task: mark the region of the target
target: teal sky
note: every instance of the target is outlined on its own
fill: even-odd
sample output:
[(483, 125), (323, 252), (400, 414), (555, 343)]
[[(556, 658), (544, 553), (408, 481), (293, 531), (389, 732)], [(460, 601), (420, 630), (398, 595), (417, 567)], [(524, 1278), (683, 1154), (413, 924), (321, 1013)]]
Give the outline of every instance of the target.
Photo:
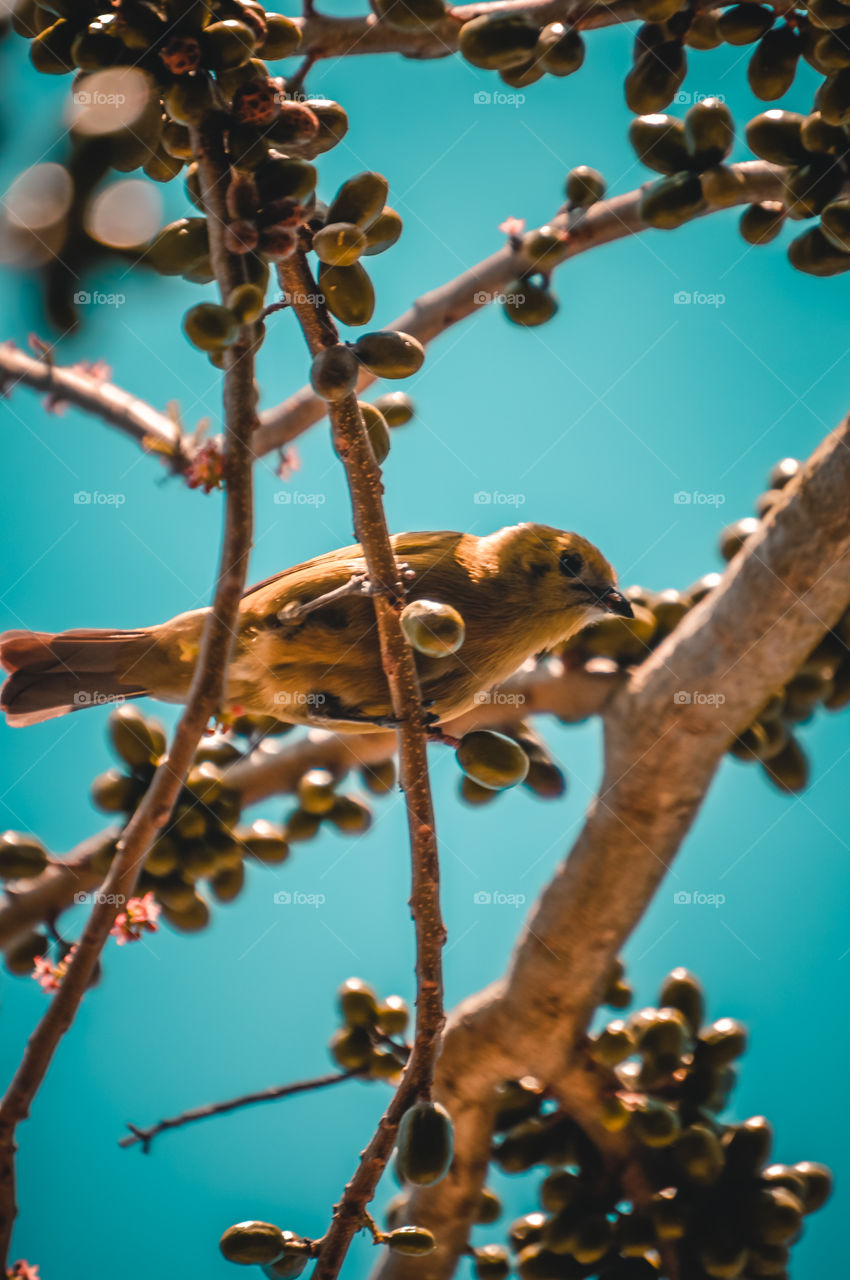
[[(784, 254), (789, 233), (762, 250), (744, 245), (732, 210), (671, 233), (654, 232), (580, 256), (557, 272), (560, 314), (542, 330), (518, 331), (494, 308), (441, 337), (410, 386), (420, 417), (395, 437), (385, 473), (391, 529), (458, 528), (483, 533), (520, 517), (576, 529), (600, 545), (626, 583), (682, 587), (721, 564), (714, 545), (721, 525), (750, 512), (771, 464), (785, 455), (805, 456), (848, 409), (847, 277), (821, 281), (793, 272)], [(277, 870), (250, 869), (245, 893), (196, 938), (163, 930), (139, 946), (107, 950), (104, 981), (87, 998), (20, 1133), (20, 1217), (14, 1254), (40, 1263), (43, 1280), (236, 1275), (216, 1250), (221, 1229), (243, 1217), (267, 1218), (306, 1235), (320, 1234), (386, 1099), (385, 1086), (359, 1084), (238, 1114), (162, 1138), (149, 1157), (116, 1147), (126, 1120), (145, 1124), (194, 1104), (325, 1071), (338, 982), (357, 973), (383, 992), (414, 993), (403, 810), (397, 797), (376, 803), (376, 828), (362, 841), (324, 833)], [(727, 760), (677, 864), (627, 949), (639, 1005), (654, 1000), (663, 974), (682, 963), (704, 978), (713, 1016), (735, 1015), (749, 1024), (752, 1039), (729, 1118), (765, 1113), (776, 1126), (776, 1158), (823, 1160), (847, 1176), (847, 1119), (832, 1078), (850, 1048), (844, 1011), (850, 954), (847, 774), (848, 718), (821, 713), (801, 734), (813, 763), (813, 785), (798, 799), (778, 795), (750, 768)], [(384, 172), (406, 228), (399, 246), (370, 262), (383, 324), (418, 296), (500, 247), (499, 223), (510, 214), (539, 225), (560, 206), (566, 171), (582, 162), (601, 168), (615, 194), (648, 179), (629, 149), (622, 80), (630, 61), (630, 32), (591, 32), (585, 66), (574, 78), (539, 82), (515, 105), (475, 100), (502, 83), (453, 57), (423, 64), (390, 57), (319, 63), (307, 90), (339, 99), (352, 119), (348, 138), (319, 162), (321, 195), (364, 167)], [(52, 416), (24, 389), (3, 406), (6, 530), (0, 601), (2, 627), (136, 626), (207, 601), (220, 531), (221, 496), (188, 491), (130, 443), (74, 411)], [(567, 798), (552, 804), (511, 792), (483, 811), (460, 807), (452, 753), (433, 752), (433, 779), (443, 851), (447, 995), (451, 1004), (501, 973), (522, 917), (516, 908), (474, 905), (476, 891), (535, 897), (570, 844), (600, 773), (600, 734), (595, 724), (570, 729), (546, 723), (542, 728), (571, 779)], [(110, 269), (90, 282), (127, 298), (121, 307), (89, 306), (81, 333), (59, 345), (58, 360), (105, 359), (119, 383), (161, 407), (176, 399), (189, 427), (206, 415), (220, 429), (219, 375), (180, 333), (182, 311), (214, 290)], [(101, 709), (18, 732), (0, 726), (0, 826), (32, 831), (61, 853), (102, 824), (88, 798), (90, 779), (111, 764)], [(321, 425), (297, 445), (302, 467), (288, 485), (314, 500), (282, 506), (272, 458), (259, 463), (253, 580), (351, 539), (351, 518), (341, 470)], [(3, 190), (25, 165), (64, 155), (57, 121), (69, 82), (32, 74), (17, 36), (0, 47)], [(686, 94), (724, 94), (742, 128), (759, 107), (745, 83), (746, 50), (690, 54)], [(259, 365), (264, 407), (302, 386), (307, 372), (304, 344), (291, 315), (273, 317)], [(10, 1073), (47, 999), (33, 982), (1, 976), (4, 1072)], [(823, 1276), (846, 1246), (838, 1200), (810, 1222), (795, 1255), (795, 1280)], [(28, 282), (8, 269), (0, 283), (1, 338), (51, 337)], [(535, 1180), (494, 1180), (513, 1214), (533, 1208)], [(784, 105), (807, 111), (815, 80), (805, 65)], [(275, 906), (278, 889), (325, 895), (321, 909)], [(677, 890), (726, 895), (722, 908), (674, 905)], [(179, 182), (162, 189), (166, 219), (188, 211)], [(123, 495), (122, 505), (74, 504), (78, 491)], [(723, 505), (673, 503), (677, 491), (722, 495)], [(719, 306), (673, 302), (681, 291), (724, 296)], [(359, 1243), (346, 1274), (365, 1275), (371, 1246)], [(514, 505), (475, 503), (480, 491), (517, 495)], [(278, 820), (287, 804), (277, 799), (252, 814)], [(480, 1242), (504, 1238), (503, 1224), (480, 1230)]]

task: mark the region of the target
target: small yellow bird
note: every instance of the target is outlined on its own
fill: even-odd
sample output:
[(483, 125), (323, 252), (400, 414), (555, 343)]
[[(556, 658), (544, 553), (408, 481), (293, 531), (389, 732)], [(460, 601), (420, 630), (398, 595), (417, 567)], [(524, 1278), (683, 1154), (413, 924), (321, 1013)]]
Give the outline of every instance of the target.
[[(549, 649), (607, 613), (632, 617), (631, 606), (617, 589), (612, 567), (593, 544), (576, 534), (524, 522), (482, 537), (450, 531), (402, 533), (392, 537), (393, 552), (403, 567), (408, 600), (428, 600), (453, 606), (465, 621), (465, 640), (456, 652), (438, 658), (416, 653), (423, 700), (435, 724), (467, 711), (480, 695), (511, 675), (527, 658)], [(273, 716), (292, 723), (317, 724), (348, 733), (383, 728), (392, 723), (392, 707), (380, 659), (373, 603), (365, 589), (366, 565), (359, 544), (321, 555), (250, 588), (242, 599), (226, 691), (226, 711)], [(56, 634), (11, 630), (0, 637), (0, 662), (10, 674), (0, 693), (0, 703), (10, 725), (25, 726), (100, 703), (147, 695), (173, 703), (186, 700), (208, 609), (197, 609), (151, 627), (128, 631), (78, 630)]]

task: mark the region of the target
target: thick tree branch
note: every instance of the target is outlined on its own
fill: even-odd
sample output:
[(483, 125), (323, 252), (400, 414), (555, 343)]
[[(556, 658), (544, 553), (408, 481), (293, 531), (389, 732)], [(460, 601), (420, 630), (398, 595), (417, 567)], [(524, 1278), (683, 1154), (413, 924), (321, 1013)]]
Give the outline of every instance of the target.
[[(248, 327), (226, 354), (224, 387), (226, 500), (223, 538), (215, 590), (185, 708), (178, 723), (167, 757), (159, 766), (144, 797), (123, 832), (101, 896), (94, 905), (62, 983), (29, 1040), (19, 1066), (0, 1105), (0, 1267), (5, 1268), (16, 1210), (14, 1166), (17, 1126), (27, 1115), (62, 1037), (71, 1026), (121, 903), (131, 898), (146, 852), (168, 819), (209, 718), (220, 706), (251, 545), (253, 516), (251, 435), (255, 425), (253, 357), (258, 335)], [(198, 139), (196, 153), (200, 162), (202, 187), (210, 208), (215, 207), (221, 184), (222, 164), (212, 145)], [(223, 294), (230, 288), (230, 265), (223, 258), (223, 218), (209, 217), (210, 241), (220, 289)]]
[[(363, 550), (373, 592), (381, 659), (396, 720), (401, 785), (405, 794), (411, 854), (411, 906), (416, 938), (416, 1019), (414, 1043), (402, 1080), (338, 1205), (319, 1252), (313, 1280), (335, 1280), (353, 1236), (360, 1227), (392, 1149), (395, 1134), (403, 1113), (418, 1097), (429, 1097), (443, 1023), (442, 949), (445, 939), (439, 899), (439, 866), (435, 823), (427, 766), (427, 740), (413, 652), (401, 632), (400, 613), (404, 603), (404, 590), (399, 567), (394, 558), (383, 507), (381, 473), (370, 445), (355, 394), (333, 402), (330, 412), (334, 446), (345, 467), (352, 503), (355, 533)], [(304, 254), (300, 251), (280, 265), (281, 287), (294, 299), (293, 306), (312, 355), (339, 341), (335, 324), (323, 302), (309, 301), (320, 296)]]
[(306, 1080), (289, 1083), (246, 1094), (230, 1099), (193, 1108), (172, 1117), (163, 1119), (146, 1129), (129, 1124), (130, 1134), (120, 1139), (118, 1145), (125, 1148), (141, 1143), (144, 1153), (148, 1155), (153, 1140), (161, 1133), (257, 1104), (273, 1101), (303, 1093), (324, 1089), (336, 1084), (358, 1077), (361, 1073), (354, 1071), (341, 1071)]
[[(530, 265), (520, 251), (507, 244), (501, 250), (478, 263), (459, 276), (424, 295), (407, 311), (385, 327), (409, 333), (426, 345), (446, 330), (499, 299), (514, 279)], [(599, 246), (649, 230), (638, 216), (642, 187), (631, 192), (602, 201), (591, 207), (565, 243), (560, 263)], [(255, 442), (258, 456), (282, 447), (325, 416), (327, 405), (307, 385), (280, 405), (262, 412)], [(751, 161), (729, 166), (745, 179), (738, 204), (783, 198), (782, 168), (760, 161)], [(365, 369), (359, 380), (360, 392), (377, 379)], [(563, 212), (552, 219), (552, 225), (567, 226)], [(699, 217), (720, 210), (709, 207)]]
[[(504, 979), (465, 1002), (448, 1018), (434, 1091), (455, 1118), (457, 1157), (448, 1177), (431, 1189), (417, 1191), (410, 1198), (407, 1219), (436, 1232), (437, 1251), (414, 1265), (394, 1254), (382, 1260), (381, 1280), (446, 1280), (466, 1244), (470, 1223), (486, 1170), (492, 1134), (492, 1093), (499, 1081), (532, 1073), (546, 1083), (558, 1081), (575, 1061), (576, 1046), (603, 994), (611, 964), (646, 909), (690, 827), (731, 739), (749, 725), (772, 694), (786, 683), (850, 601), (850, 425), (848, 418), (820, 447), (784, 493), (784, 497), (729, 566), (719, 587), (693, 609), (612, 700), (606, 718), (605, 775), (578, 840), (531, 912)], [(676, 699), (679, 692), (715, 694), (715, 702)]]
[(0, 344), (0, 394), (9, 395), (17, 385), (22, 384), (48, 396), (52, 404), (67, 403), (105, 421), (137, 442), (144, 450), (154, 453), (173, 471), (183, 471), (191, 458), (191, 449), (176, 422), (144, 401), (81, 365), (58, 367), (45, 355), (36, 359), (7, 342)]

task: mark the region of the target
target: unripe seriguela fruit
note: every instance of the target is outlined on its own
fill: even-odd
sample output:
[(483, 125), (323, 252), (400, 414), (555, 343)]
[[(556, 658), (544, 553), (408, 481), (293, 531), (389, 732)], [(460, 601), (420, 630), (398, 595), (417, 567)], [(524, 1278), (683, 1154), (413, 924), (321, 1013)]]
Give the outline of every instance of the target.
[(360, 366), (351, 349), (341, 343), (319, 351), (313, 360), (310, 375), (310, 382), (317, 395), (324, 399), (332, 402), (343, 398), (353, 392), (356, 387)]
[(233, 1225), (224, 1232), (219, 1242), (220, 1251), (228, 1261), (245, 1265), (260, 1265), (274, 1262), (281, 1257), (284, 1251), (285, 1239), (282, 1231), (275, 1225), (260, 1221), (245, 1221)]
[(463, 619), (456, 609), (445, 603), (420, 599), (408, 603), (401, 613), (400, 622), (402, 630), (409, 644), (420, 653), (433, 658), (443, 658), (457, 651), (464, 642), (465, 626)]
[(453, 1156), (453, 1127), (449, 1114), (440, 1103), (419, 1101), (405, 1111), (399, 1127), (397, 1142), (397, 1165), (399, 1176), (403, 1181), (420, 1186), (430, 1186), (440, 1181), (448, 1171)]
[(421, 343), (409, 334), (399, 331), (388, 330), (372, 332), (362, 335), (353, 346), (353, 352), (357, 359), (377, 377), (393, 379), (405, 378), (417, 372), (424, 362), (425, 352)]
[(527, 755), (511, 737), (488, 730), (474, 730), (462, 738), (456, 754), (459, 764), (465, 775), (481, 786), (497, 791), (523, 782), (528, 772), (529, 764)]

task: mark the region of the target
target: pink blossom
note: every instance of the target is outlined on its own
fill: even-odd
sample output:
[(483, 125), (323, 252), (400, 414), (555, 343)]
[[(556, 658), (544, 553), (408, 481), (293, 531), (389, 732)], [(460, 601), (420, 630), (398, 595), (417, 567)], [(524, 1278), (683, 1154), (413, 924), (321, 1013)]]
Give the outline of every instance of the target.
[(509, 216), (500, 224), (498, 229), (509, 237), (519, 236), (525, 231), (525, 219)]
[(110, 934), (116, 937), (118, 946), (141, 939), (143, 931), (155, 932), (159, 929), (157, 922), (161, 909), (154, 899), (153, 892), (148, 892), (142, 897), (134, 897), (127, 902), (126, 909), (117, 915)]
[(215, 489), (222, 487), (224, 478), (224, 461), (219, 440), (213, 439), (206, 442), (198, 451), (185, 470), (185, 479), (189, 488), (201, 487), (206, 494)]
[(39, 1271), (39, 1264), (30, 1264), (24, 1259), (18, 1259), (6, 1272), (7, 1280), (40, 1280)]
[(39, 984), (44, 992), (51, 993), (59, 989), (61, 983), (67, 972), (70, 961), (77, 949), (76, 945), (71, 947), (63, 959), (54, 964), (47, 957), (41, 956), (35, 957), (32, 976)]

